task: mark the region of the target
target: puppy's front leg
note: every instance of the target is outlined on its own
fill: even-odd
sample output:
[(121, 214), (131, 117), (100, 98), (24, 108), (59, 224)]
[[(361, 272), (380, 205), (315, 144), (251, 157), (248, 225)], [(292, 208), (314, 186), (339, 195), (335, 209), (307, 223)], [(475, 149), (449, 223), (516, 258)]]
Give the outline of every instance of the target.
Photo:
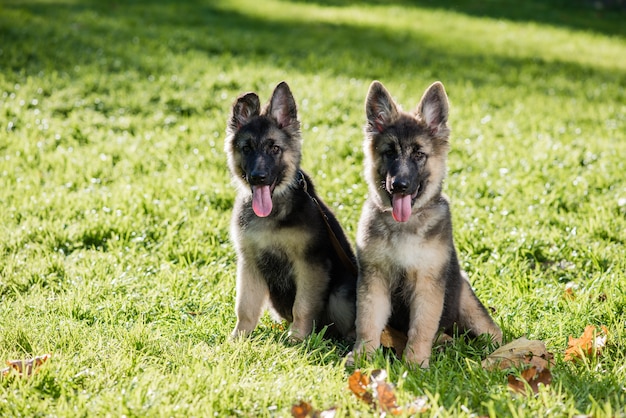
[(415, 281), (415, 285), (410, 306), (411, 310), (409, 326), (407, 346), (405, 350), (405, 358), (407, 362), (426, 368), (429, 368), (429, 360), (431, 353), (434, 339), (438, 331), (440, 321), (443, 310), (445, 294), (445, 287), (440, 278), (431, 274), (427, 274), (421, 276), (416, 272), (409, 272), (410, 279)]
[(236, 308), (237, 322), (235, 328), (231, 334), (231, 338), (235, 338), (241, 335), (245, 336), (252, 332), (256, 326), (267, 300), (269, 292), (267, 284), (256, 270), (256, 269), (250, 266), (240, 257), (238, 264), (236, 283)]
[(370, 356), (380, 345), (381, 334), (388, 320), (391, 313), (391, 302), (389, 289), (389, 285), (382, 275), (362, 272), (357, 285), (357, 307), (356, 330), (356, 342), (353, 349), (352, 356), (348, 361), (354, 361), (353, 356), (365, 355)]

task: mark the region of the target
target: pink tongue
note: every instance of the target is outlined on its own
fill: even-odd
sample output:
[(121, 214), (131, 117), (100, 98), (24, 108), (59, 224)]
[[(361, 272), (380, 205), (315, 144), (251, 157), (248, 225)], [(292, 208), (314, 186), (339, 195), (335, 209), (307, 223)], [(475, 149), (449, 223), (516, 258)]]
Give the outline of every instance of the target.
[(411, 214), (411, 195), (407, 195), (399, 193), (392, 194), (392, 215), (394, 219), (398, 222), (407, 222)]
[(272, 203), (270, 190), (270, 186), (263, 185), (265, 186), (252, 186), (253, 197), (252, 206), (254, 211), (257, 216), (262, 217), (267, 217), (271, 213), (272, 209)]

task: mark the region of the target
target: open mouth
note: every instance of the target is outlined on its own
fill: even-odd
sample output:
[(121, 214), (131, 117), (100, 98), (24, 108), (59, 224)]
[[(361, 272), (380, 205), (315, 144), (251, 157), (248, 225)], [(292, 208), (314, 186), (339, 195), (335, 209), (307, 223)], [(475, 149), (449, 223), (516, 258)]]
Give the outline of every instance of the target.
[(397, 193), (392, 193), (391, 195), (392, 215), (395, 221), (400, 222), (407, 222), (411, 216), (413, 203), (414, 204), (420, 189), (419, 184), (415, 192), (411, 194)]
[(269, 216), (272, 211), (273, 206), (272, 199), (278, 178), (275, 178), (271, 184), (263, 184), (263, 181), (253, 181), (256, 179), (247, 179), (252, 193), (252, 209), (257, 217), (264, 218)]
[(273, 207), (272, 198), (272, 194), (275, 187), (275, 182), (271, 185), (251, 185), (252, 193), (252, 207), (255, 214), (259, 217), (265, 217), (269, 216), (271, 212)]

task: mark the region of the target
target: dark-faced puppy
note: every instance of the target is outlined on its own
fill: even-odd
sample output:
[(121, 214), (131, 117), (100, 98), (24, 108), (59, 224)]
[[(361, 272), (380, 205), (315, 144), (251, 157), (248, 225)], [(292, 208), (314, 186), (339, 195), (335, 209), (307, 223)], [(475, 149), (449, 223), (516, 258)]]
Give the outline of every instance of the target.
[(381, 82), (374, 81), (371, 85), (366, 100), (367, 120), (364, 145), (366, 178), (369, 188), (369, 196), (364, 205), (357, 233), (357, 256), (359, 267), (357, 298), (356, 343), (352, 354), (371, 354), (380, 344), (381, 331), (388, 325), (409, 335), (404, 357), (409, 362), (428, 368), (433, 341), (440, 330), (449, 330), (456, 324), (460, 330), (476, 335), (488, 333), (497, 344), (502, 341), (502, 333), (472, 290), (466, 274), (460, 268), (453, 240), (451, 216), (448, 200), (442, 193), (442, 186), (446, 173), (446, 161), (449, 148), (448, 101), (443, 85), (437, 81), (427, 89), (415, 111), (411, 113), (401, 111)]
[(283, 82), (276, 87), (267, 106), (261, 111), (259, 97), (254, 93), (247, 93), (239, 97), (234, 104), (228, 125), (225, 146), (230, 170), (239, 187), (232, 218), (231, 234), (237, 253), (236, 305), (237, 323), (232, 335), (248, 334), (255, 328), (264, 307), (269, 306), (281, 317), (292, 323), (290, 334), (293, 339), (301, 339), (310, 334), (313, 329), (329, 325), (329, 333), (343, 337), (354, 336), (356, 272), (350, 269), (350, 262), (356, 263), (349, 243), (335, 217), (315, 192), (312, 181), (300, 168), (302, 140), (295, 101), (287, 84)]

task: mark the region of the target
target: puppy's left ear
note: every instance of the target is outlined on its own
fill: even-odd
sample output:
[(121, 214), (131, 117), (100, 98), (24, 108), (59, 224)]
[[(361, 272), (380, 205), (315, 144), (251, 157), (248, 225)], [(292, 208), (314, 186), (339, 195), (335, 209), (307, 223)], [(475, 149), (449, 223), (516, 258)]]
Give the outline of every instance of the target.
[(371, 83), (368, 91), (365, 103), (365, 107), (367, 120), (367, 129), (373, 133), (380, 133), (397, 119), (398, 111), (396, 104), (390, 94), (380, 82), (376, 80)]
[(229, 129), (234, 132), (250, 121), (254, 117), (259, 115), (260, 107), (260, 102), (256, 93), (251, 92), (239, 96), (233, 105), (229, 125)]
[(426, 90), (420, 102), (417, 107), (417, 112), (427, 125), (430, 131), (434, 135), (445, 135), (447, 131), (447, 123), (449, 110), (448, 99), (443, 84), (440, 82), (435, 82)]
[(298, 127), (297, 112), (297, 107), (293, 96), (287, 83), (283, 81), (277, 85), (273, 93), (265, 113), (273, 117), (278, 123), (280, 128), (290, 127), (293, 126)]

